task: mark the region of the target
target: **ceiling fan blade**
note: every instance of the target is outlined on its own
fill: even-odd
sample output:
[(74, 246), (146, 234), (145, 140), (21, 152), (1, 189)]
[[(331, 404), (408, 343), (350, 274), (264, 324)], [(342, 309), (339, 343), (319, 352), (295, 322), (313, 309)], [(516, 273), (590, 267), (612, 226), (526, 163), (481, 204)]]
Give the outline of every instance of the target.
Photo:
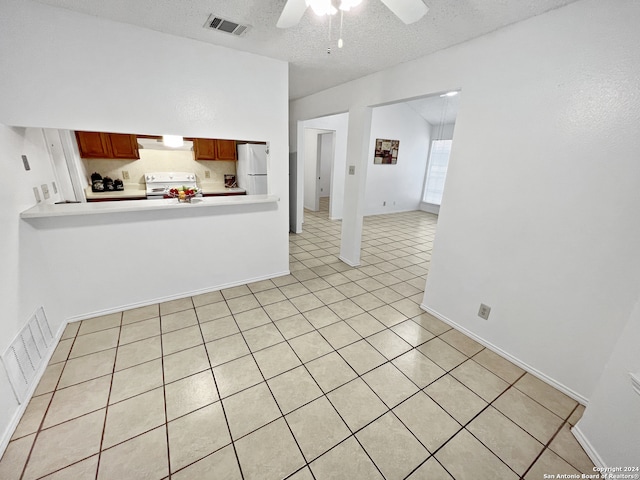
[(279, 28), (289, 28), (298, 24), (307, 8), (306, 0), (288, 0), (276, 25)]
[(381, 0), (390, 10), (406, 24), (410, 24), (419, 20), (428, 12), (429, 8), (424, 4), (422, 0)]

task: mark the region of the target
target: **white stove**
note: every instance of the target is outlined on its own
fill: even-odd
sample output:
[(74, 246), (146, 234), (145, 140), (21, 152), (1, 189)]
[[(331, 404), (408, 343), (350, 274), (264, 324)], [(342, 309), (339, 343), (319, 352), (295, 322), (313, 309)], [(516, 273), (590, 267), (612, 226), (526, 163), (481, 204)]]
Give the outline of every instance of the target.
[(197, 188), (195, 173), (185, 172), (155, 172), (155, 173), (145, 173), (146, 191), (147, 199), (158, 199), (167, 198), (171, 188), (178, 188), (183, 186), (189, 188)]

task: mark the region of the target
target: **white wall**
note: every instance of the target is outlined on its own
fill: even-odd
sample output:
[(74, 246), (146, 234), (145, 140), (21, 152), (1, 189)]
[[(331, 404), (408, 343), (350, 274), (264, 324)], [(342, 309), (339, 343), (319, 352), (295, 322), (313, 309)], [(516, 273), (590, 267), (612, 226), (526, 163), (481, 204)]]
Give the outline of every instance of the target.
[[(40, 239), (37, 231), (19, 219), (20, 212), (37, 204), (32, 188), (40, 189), (42, 184), (47, 184), (52, 197), (45, 201), (40, 190), (42, 203), (53, 203), (60, 200), (59, 195), (53, 193), (52, 183), (55, 179), (42, 131), (37, 129), (11, 128), (0, 124), (0, 161), (3, 173), (0, 177), (0, 223), (2, 230), (0, 237), (0, 258), (2, 262), (2, 274), (0, 278), (0, 304), (3, 308), (0, 323), (0, 353), (4, 353), (14, 338), (38, 307), (43, 306), (50, 320), (54, 335), (61, 326), (59, 306), (56, 301), (59, 294), (59, 285), (44, 263)], [(4, 368), (0, 366), (0, 452), (5, 442), (2, 434), (6, 428), (17, 420), (18, 405), (6, 376)], [(21, 155), (27, 155), (32, 170), (25, 171)]]
[(455, 123), (450, 123), (443, 125), (438, 125), (430, 124), (431, 140), (451, 140), (453, 137), (455, 127)]
[[(293, 102), (290, 108), (292, 123), (336, 111), (360, 111), (369, 106), (460, 88), (463, 96), (456, 124), (456, 136), (424, 300), (425, 306), (518, 360), (583, 401), (594, 396), (601, 375), (635, 303), (640, 275), (640, 223), (637, 219), (640, 202), (640, 137), (636, 134), (640, 118), (640, 97), (636, 80), (640, 75), (640, 32), (635, 26), (640, 18), (640, 3), (630, 0), (617, 1), (615, 9), (594, 0), (583, 0), (440, 52)], [(489, 321), (481, 321), (476, 315), (480, 301), (493, 307)]]
[[(406, 104), (396, 104), (374, 108), (372, 114), (370, 145), (368, 158), (364, 214), (369, 215), (416, 210), (420, 206), (430, 143), (431, 125)], [(393, 165), (373, 164), (376, 138), (396, 140), (400, 140), (397, 164)]]
[[(613, 350), (612, 354), (599, 381), (595, 392), (590, 400), (589, 405), (577, 427), (580, 437), (590, 440), (586, 447), (594, 450), (606, 466), (638, 466), (638, 458), (640, 458), (640, 438), (636, 427), (640, 424), (640, 394), (633, 390), (629, 373), (633, 373), (640, 378), (640, 349), (637, 344), (640, 337), (640, 294), (639, 299)], [(628, 462), (635, 459), (635, 464)]]
[[(287, 63), (55, 8), (27, 0), (3, 0), (0, 18), (0, 72), (0, 123), (31, 127), (156, 134), (173, 134), (209, 138), (245, 138), (270, 142), (269, 191), (281, 199), (268, 207), (223, 208), (200, 220), (188, 213), (183, 219), (172, 214), (106, 216), (99, 220), (24, 223), (18, 220), (19, 211), (30, 206), (22, 201), (2, 210), (19, 230), (3, 248), (3, 258), (27, 257), (42, 246), (42, 262), (56, 284), (64, 287), (54, 299), (48, 312), (54, 324), (108, 310), (133, 306), (187, 293), (219, 288), (227, 284), (288, 272), (288, 150), (287, 146), (288, 82)], [(32, 283), (24, 283), (13, 292), (2, 309), (9, 312), (0, 322), (9, 334), (26, 321), (20, 297), (32, 298), (32, 305), (46, 303), (50, 291)], [(186, 267), (197, 271), (185, 281), (173, 281), (167, 273)], [(177, 241), (172, 232), (188, 227), (199, 240)], [(16, 410), (9, 407), (0, 418), (0, 435), (9, 433), (7, 420)], [(149, 260), (161, 257), (165, 263), (162, 274), (157, 267), (141, 275)], [(114, 267), (103, 275), (92, 275), (94, 262)], [(268, 251), (270, 259), (251, 263), (258, 251)], [(3, 178), (3, 182), (22, 184), (17, 173)], [(133, 271), (118, 272), (118, 265), (134, 263)], [(260, 249), (251, 244), (252, 253), (247, 256), (248, 243), (260, 237)], [(18, 263), (9, 268), (22, 275), (26, 267)], [(177, 57), (186, 68), (168, 68)], [(0, 405), (11, 395), (3, 386)], [(155, 271), (154, 281), (147, 281)]]

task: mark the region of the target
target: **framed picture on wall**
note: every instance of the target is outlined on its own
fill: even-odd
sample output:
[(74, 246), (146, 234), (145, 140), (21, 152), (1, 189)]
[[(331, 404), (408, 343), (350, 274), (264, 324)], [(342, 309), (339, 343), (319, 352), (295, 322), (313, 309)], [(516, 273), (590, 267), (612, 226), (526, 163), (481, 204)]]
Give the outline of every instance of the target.
[(376, 142), (374, 158), (374, 164), (396, 164), (398, 155), (399, 147), (399, 140), (380, 139), (376, 139)]

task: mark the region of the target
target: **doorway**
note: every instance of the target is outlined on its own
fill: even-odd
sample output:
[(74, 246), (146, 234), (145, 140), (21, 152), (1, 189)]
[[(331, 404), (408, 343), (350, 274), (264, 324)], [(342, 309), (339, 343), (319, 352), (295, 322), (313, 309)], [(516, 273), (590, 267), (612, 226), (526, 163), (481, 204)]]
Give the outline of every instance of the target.
[(330, 132), (322, 133), (318, 135), (317, 143), (318, 147), (317, 154), (317, 183), (316, 190), (318, 211), (322, 212), (328, 219), (330, 214), (332, 197), (331, 193), (332, 185), (332, 174), (335, 156), (335, 130)]

